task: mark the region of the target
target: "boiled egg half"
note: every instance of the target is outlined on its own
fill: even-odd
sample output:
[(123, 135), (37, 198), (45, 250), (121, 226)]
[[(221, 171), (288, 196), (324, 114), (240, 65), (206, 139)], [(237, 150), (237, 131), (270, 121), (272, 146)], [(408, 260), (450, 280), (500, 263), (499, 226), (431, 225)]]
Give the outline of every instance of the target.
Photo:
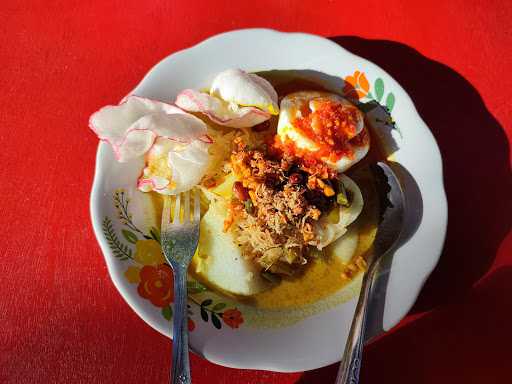
[(307, 153), (324, 161), (341, 173), (345, 171), (364, 157), (369, 149), (369, 134), (365, 126), (363, 113), (348, 100), (336, 94), (316, 91), (302, 91), (289, 94), (283, 98), (280, 104), (280, 112), (277, 133), (282, 143), (288, 143), (296, 147), (298, 154)]

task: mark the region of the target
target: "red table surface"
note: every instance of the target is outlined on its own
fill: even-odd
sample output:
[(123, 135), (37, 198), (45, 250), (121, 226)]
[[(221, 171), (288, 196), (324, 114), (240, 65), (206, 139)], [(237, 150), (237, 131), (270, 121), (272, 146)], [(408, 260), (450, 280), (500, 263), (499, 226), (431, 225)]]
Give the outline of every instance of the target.
[[(330, 37), (348, 49), (380, 65), (404, 86), (439, 142), (444, 160), (446, 186), (450, 210), (446, 245), (440, 261), (409, 316), (390, 332), (365, 349), (361, 383), (510, 383), (512, 366), (512, 237), (510, 232), (512, 193), (509, 144), (512, 137), (512, 35), (512, 3), (508, 1), (446, 1), (419, 3), (403, 0), (349, 2), (339, 1), (125, 1), (3, 1), (0, 7), (0, 159), (0, 222), (3, 235), (0, 250), (1, 293), (0, 304), (0, 383), (165, 383), (168, 379), (171, 342), (146, 325), (124, 302), (111, 282), (99, 248), (94, 238), (89, 217), (89, 198), (98, 139), (86, 128), (89, 115), (101, 106), (117, 101), (137, 84), (146, 72), (163, 57), (222, 31), (250, 27), (267, 27), (287, 31), (304, 31)], [(335, 378), (336, 365), (305, 373), (286, 374), (223, 368), (192, 355), (191, 361), (194, 383), (329, 383)]]

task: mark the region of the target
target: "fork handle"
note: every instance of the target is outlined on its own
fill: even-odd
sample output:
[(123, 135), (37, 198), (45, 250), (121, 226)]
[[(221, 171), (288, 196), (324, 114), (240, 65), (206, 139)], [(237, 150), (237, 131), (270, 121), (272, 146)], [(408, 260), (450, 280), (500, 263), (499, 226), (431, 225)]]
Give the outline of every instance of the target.
[(335, 384), (357, 384), (359, 381), (359, 375), (361, 364), (365, 332), (365, 325), (367, 314), (367, 306), (372, 284), (373, 277), (377, 263), (373, 263), (364, 274), (359, 298), (350, 330), (342, 360), (339, 369)]
[(171, 381), (172, 384), (191, 384), (191, 379), (189, 361), (188, 326), (187, 295), (187, 269), (178, 265), (173, 267), (174, 273), (174, 295), (175, 299), (174, 303), (173, 328), (172, 368)]

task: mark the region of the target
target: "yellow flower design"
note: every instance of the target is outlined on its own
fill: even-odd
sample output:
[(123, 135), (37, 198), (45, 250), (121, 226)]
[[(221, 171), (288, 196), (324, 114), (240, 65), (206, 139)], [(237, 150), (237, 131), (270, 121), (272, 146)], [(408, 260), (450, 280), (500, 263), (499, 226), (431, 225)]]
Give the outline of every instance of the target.
[(150, 265), (154, 266), (159, 265), (164, 263), (164, 259), (160, 245), (157, 241), (151, 239), (149, 240), (138, 240), (135, 245), (136, 249), (135, 248), (134, 260), (143, 265)]
[(129, 283), (135, 284), (140, 282), (140, 267), (130, 266), (125, 272), (124, 274)]

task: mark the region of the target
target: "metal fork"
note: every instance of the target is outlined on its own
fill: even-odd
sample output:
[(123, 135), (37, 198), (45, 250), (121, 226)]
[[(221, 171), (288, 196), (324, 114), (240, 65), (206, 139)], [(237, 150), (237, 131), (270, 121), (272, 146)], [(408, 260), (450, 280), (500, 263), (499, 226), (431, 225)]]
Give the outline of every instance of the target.
[(162, 215), (161, 234), (162, 249), (166, 259), (173, 269), (174, 275), (173, 345), (172, 356), (172, 367), (171, 384), (191, 384), (191, 379), (189, 362), (188, 339), (187, 290), (187, 270), (190, 262), (197, 248), (199, 237), (200, 207), (199, 191), (192, 191), (194, 197), (193, 210), (191, 215), (191, 201), (190, 192), (185, 192), (176, 196), (176, 203), (173, 211), (173, 200), (171, 196), (165, 196)]

